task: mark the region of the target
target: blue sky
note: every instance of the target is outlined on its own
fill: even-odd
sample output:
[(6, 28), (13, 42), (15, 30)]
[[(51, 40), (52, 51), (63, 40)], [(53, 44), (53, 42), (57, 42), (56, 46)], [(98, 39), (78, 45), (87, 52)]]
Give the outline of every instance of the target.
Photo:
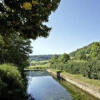
[(52, 13), (52, 14), (49, 19), (48, 26), (52, 27), (52, 29), (48, 38), (39, 38), (31, 43), (31, 44), (33, 48), (33, 55), (52, 54), (56, 54), (69, 53), (76, 50), (77, 49), (89, 44), (95, 41), (100, 41), (100, 0), (62, 0), (59, 7), (56, 11), (57, 12)]

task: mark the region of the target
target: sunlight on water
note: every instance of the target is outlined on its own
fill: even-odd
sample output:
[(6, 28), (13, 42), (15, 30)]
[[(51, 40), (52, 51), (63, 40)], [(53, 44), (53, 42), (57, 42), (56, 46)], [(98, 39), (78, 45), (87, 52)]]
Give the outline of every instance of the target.
[[(72, 98), (66, 89), (65, 89), (54, 79), (48, 74), (44, 72), (33, 72), (29, 74), (28, 75), (28, 84), (27, 93), (31, 95), (31, 96), (35, 98), (35, 100), (72, 100)], [(43, 75), (44, 73), (44, 77)]]

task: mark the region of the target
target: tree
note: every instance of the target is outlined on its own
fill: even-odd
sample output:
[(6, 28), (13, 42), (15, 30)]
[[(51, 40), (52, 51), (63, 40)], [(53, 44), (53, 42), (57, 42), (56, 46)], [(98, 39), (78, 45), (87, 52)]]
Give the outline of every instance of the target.
[(91, 58), (99, 58), (100, 50), (100, 43), (99, 42), (95, 42), (91, 45), (91, 49), (90, 54)]
[(4, 44), (3, 38), (0, 34), (0, 46), (1, 48)]
[(76, 51), (76, 55), (75, 55), (77, 59), (82, 60), (86, 60), (86, 54), (85, 49), (83, 49), (79, 50), (77, 53)]
[(1, 48), (0, 46), (0, 62), (1, 64), (6, 63), (12, 63), (19, 67), (19, 69), (22, 73), (24, 68), (24, 67), (29, 65), (28, 58), (29, 60), (29, 53), (33, 52), (31, 51), (30, 40), (26, 39), (28, 40), (26, 40), (15, 33), (12, 34), (11, 33), (8, 37), (4, 38), (3, 39), (4, 44)]
[(70, 56), (68, 54), (64, 53), (63, 55), (59, 56), (58, 60), (60, 61), (58, 62), (66, 63), (70, 58)]
[(6, 37), (8, 35), (11, 33), (15, 32), (19, 34), (25, 38), (29, 38), (36, 39), (38, 37), (47, 37), (51, 28), (50, 28), (45, 24), (43, 23), (48, 22), (49, 15), (54, 11), (55, 11), (58, 6), (60, 2), (60, 0), (2, 0), (0, 3), (0, 34), (1, 34)]
[(58, 55), (53, 55), (50, 61), (52, 64), (57, 62), (58, 60)]

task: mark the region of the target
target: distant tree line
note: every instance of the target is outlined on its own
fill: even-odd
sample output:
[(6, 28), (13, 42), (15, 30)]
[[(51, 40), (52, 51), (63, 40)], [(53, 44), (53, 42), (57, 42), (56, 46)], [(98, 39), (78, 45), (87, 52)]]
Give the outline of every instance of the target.
[(51, 68), (57, 69), (68, 72), (72, 74), (80, 74), (91, 79), (99, 79), (100, 81), (100, 42), (97, 42), (93, 43), (86, 47), (80, 49), (68, 55), (69, 54), (64, 54), (58, 57), (57, 55), (54, 55), (50, 61), (51, 65), (50, 63)]
[(30, 56), (30, 60), (33, 61), (31, 60), (38, 61), (43, 61), (51, 59), (51, 57), (54, 55), (33, 55), (35, 56)]

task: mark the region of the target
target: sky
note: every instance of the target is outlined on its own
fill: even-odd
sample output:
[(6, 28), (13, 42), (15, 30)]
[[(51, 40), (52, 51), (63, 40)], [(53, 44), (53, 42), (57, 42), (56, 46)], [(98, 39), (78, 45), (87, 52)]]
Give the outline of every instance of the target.
[(33, 41), (32, 40), (31, 46), (33, 47), (33, 51), (32, 55), (36, 55), (51, 54), (58, 54), (69, 53), (76, 50), (77, 49), (87, 45), (91, 43), (97, 41), (95, 42), (100, 41), (100, 0), (61, 0), (61, 2), (57, 10), (54, 13), (53, 12), (49, 18), (49, 22), (46, 24), (51, 27), (52, 27), (52, 29), (48, 38), (38, 38), (37, 40)]

